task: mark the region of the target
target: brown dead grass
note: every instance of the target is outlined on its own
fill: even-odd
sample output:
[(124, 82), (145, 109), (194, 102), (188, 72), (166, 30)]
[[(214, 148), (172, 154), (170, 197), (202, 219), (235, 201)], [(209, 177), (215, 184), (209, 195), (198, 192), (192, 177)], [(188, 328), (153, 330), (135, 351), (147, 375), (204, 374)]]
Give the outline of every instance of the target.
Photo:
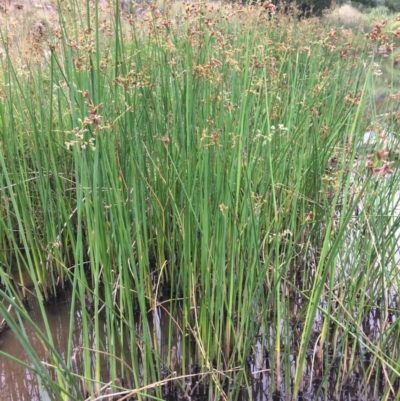
[[(56, 1), (54, 0), (0, 0), (0, 29), (2, 36), (2, 41), (0, 37), (0, 57), (5, 57), (5, 47), (7, 47), (10, 56), (12, 60), (17, 60), (24, 65), (34, 62), (38, 62), (50, 52), (48, 37), (49, 32), (59, 32), (59, 18)], [(104, 0), (98, 0), (99, 9), (106, 9), (105, 13), (109, 13), (108, 1)], [(82, 11), (86, 8), (85, 1), (87, 0), (82, 0)], [(64, 1), (63, 6), (68, 8), (68, 2)]]
[[(43, 33), (43, 28), (55, 18), (57, 13), (56, 7), (48, 1), (36, 0), (37, 1), (27, 0), (0, 0), (0, 25), (4, 41), (7, 45), (10, 52), (14, 55), (23, 53), (29, 51), (30, 43), (33, 39), (38, 41)], [(4, 56), (5, 52), (4, 47), (4, 43), (0, 43), (0, 54)]]

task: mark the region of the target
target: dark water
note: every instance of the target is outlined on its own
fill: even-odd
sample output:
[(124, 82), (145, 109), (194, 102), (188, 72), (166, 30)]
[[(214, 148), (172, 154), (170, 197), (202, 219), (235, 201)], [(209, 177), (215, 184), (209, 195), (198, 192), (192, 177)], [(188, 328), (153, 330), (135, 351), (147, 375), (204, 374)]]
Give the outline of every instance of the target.
[[(67, 366), (75, 373), (82, 374), (83, 370), (83, 362), (81, 354), (83, 343), (81, 310), (75, 307), (74, 328), (72, 339), (73, 357), (68, 360), (67, 355), (68, 346), (71, 339), (69, 335), (69, 328), (71, 317), (71, 294), (68, 290), (57, 296), (57, 299), (52, 301), (50, 305), (46, 305), (47, 316), (54, 345)], [(1, 379), (0, 392), (0, 400), (25, 401), (38, 401), (54, 399), (39, 386), (36, 376), (27, 368), (3, 356), (0, 359), (0, 375)], [(9, 354), (31, 366), (33, 365), (29, 357), (12, 331), (7, 328), (0, 333), (0, 348), (2, 352)], [(45, 347), (28, 323), (24, 325), (27, 336), (37, 355), (44, 364), (50, 363)], [(41, 313), (38, 303), (33, 295), (28, 295), (28, 308), (30, 316), (42, 333), (46, 332)], [(102, 375), (101, 379), (103, 383), (108, 383), (110, 379), (109, 369), (106, 357), (99, 356)], [(108, 345), (105, 322), (101, 322), (99, 334), (101, 342), (107, 351)], [(94, 330), (89, 328), (89, 348), (94, 348), (95, 340)], [(91, 359), (91, 366), (95, 367), (95, 355)], [(83, 395), (88, 390), (80, 386)], [(132, 383), (127, 382), (127, 386), (131, 387)], [(51, 375), (53, 370), (48, 368)], [(92, 377), (95, 377), (94, 368)]]
[[(304, 374), (304, 379), (302, 395), (298, 400), (363, 400), (367, 401), (380, 400), (380, 396), (373, 398), (373, 389), (361, 388), (360, 381), (353, 375), (345, 379), (342, 386), (335, 389), (333, 383), (336, 383), (335, 368), (324, 378), (316, 376), (316, 366), (312, 356), (314, 350), (310, 350), (310, 356)], [(41, 401), (52, 399), (45, 392), (41, 391), (35, 376), (27, 369), (4, 357), (0, 357), (0, 400), (21, 401)], [(270, 400), (291, 400), (283, 394), (273, 394), (269, 391), (273, 386), (275, 378), (271, 376), (269, 368), (269, 359), (264, 347), (261, 343), (257, 343), (247, 365), (247, 374), (249, 378), (248, 386), (243, 386), (239, 396), (240, 401), (253, 400), (259, 401)], [(53, 304), (46, 307), (54, 343), (61, 355), (65, 358), (68, 346), (68, 329), (70, 322), (71, 299), (69, 293), (65, 292), (55, 300)], [(169, 314), (159, 308), (154, 319), (161, 357), (167, 360), (171, 351), (167, 346), (167, 335), (169, 324)], [(1, 344), (1, 350), (29, 364), (29, 358), (11, 330), (7, 329), (0, 334)], [(200, 381), (196, 379), (183, 381), (186, 393), (193, 400), (214, 400), (211, 389), (207, 385), (207, 380)], [(74, 317), (75, 325), (72, 341), (74, 348), (83, 346), (81, 312), (77, 310)], [(162, 388), (165, 400), (181, 400), (188, 399), (179, 387), (172, 385), (167, 385)], [(27, 335), (42, 361), (46, 361), (46, 353), (43, 346), (29, 325), (25, 325)], [(33, 296), (29, 296), (30, 316), (44, 332), (44, 326), (38, 305)], [(179, 355), (181, 344), (181, 334), (177, 332), (173, 342)], [(191, 363), (192, 368), (184, 373), (196, 374), (195, 351)], [(104, 361), (102, 381), (109, 381), (106, 361)], [(77, 357), (75, 370), (82, 371), (81, 361)], [(104, 344), (108, 344), (105, 334), (105, 326), (101, 333)], [(236, 373), (232, 373), (230, 382), (234, 383)], [(223, 389), (229, 393), (229, 381)], [(294, 356), (292, 362), (292, 374), (294, 374)], [(131, 383), (124, 383), (130, 389)]]
[[(45, 400), (50, 399), (44, 394), (40, 394), (40, 390), (35, 375), (28, 369), (4, 357), (0, 357), (0, 375), (1, 379), (0, 394), (0, 399), (16, 401)], [(69, 313), (70, 309), (70, 297), (60, 297), (48, 310), (49, 320), (55, 346), (64, 357), (68, 346), (68, 330), (70, 317)], [(20, 343), (11, 330), (7, 329), (0, 334), (1, 345), (0, 346), (2, 351), (30, 364), (30, 360)], [(47, 359), (44, 347), (29, 325), (25, 325), (25, 329), (28, 337), (31, 343), (37, 352), (40, 359), (44, 361)], [(37, 304), (31, 296), (28, 299), (31, 306), (30, 315), (42, 331), (46, 330)], [(79, 344), (81, 333), (79, 313), (78, 311), (76, 322), (76, 329), (73, 340), (75, 344)]]

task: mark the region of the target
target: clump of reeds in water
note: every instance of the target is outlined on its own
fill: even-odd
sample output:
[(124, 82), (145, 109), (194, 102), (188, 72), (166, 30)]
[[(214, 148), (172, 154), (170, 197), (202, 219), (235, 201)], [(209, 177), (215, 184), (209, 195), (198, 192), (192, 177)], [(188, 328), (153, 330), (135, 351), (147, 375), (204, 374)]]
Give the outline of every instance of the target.
[[(174, 380), (184, 394), (194, 397), (202, 382), (217, 397), (234, 397), (252, 375), (267, 374), (270, 394), (307, 392), (317, 374), (322, 380), (317, 395), (329, 380), (334, 394), (354, 371), (360, 375), (360, 397), (370, 386), (388, 396), (400, 371), (397, 339), (398, 177), (396, 165), (385, 159), (388, 174), (371, 174), (368, 154), (358, 144), (374, 117), (368, 102), (373, 95), (375, 66), (363, 62), (365, 40), (315, 19), (300, 21), (290, 15), (269, 15), (264, 7), (196, 2), (147, 6), (139, 15), (126, 13), (116, 5), (59, 3), (58, 18), (47, 27), (49, 57), (35, 65), (21, 65), (9, 50), (3, 69), (0, 110), (2, 187), (1, 241), (6, 252), (1, 256), (4, 300), (14, 305), (17, 316), (29, 316), (15, 297), (17, 290), (24, 297), (27, 287), (20, 277), (28, 270), (46, 323), (44, 299), (55, 296), (65, 282), (72, 292), (71, 317), (68, 334), (72, 338), (79, 311), (81, 343), (73, 344), (63, 353), (55, 349), (48, 325), (41, 331), (33, 326), (48, 350), (49, 364), (45, 367), (39, 362), (31, 343), (2, 305), (1, 309), (12, 330), (20, 337), (47, 392), (57, 399), (84, 399), (83, 389), (93, 396), (125, 376), (124, 394), (161, 397), (167, 382)], [(182, 376), (172, 377), (170, 354), (179, 342)], [(71, 372), (67, 362), (76, 346), (80, 347), (81, 371)], [(385, 130), (394, 130), (398, 122), (388, 103)], [(101, 364), (106, 355), (107, 373)]]

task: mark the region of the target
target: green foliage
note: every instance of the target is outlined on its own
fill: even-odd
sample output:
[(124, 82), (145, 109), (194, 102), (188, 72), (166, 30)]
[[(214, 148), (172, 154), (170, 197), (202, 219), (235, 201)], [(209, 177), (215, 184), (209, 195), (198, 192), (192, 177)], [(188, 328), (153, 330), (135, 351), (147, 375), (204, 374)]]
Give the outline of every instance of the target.
[(386, 7), (389, 11), (394, 12), (399, 12), (400, 10), (400, 2), (397, 0), (357, 0), (353, 2), (356, 4), (360, 4), (368, 8), (382, 7)]
[(333, 0), (292, 0), (286, 1), (276, 0), (272, 0), (272, 3), (279, 7), (280, 10), (286, 10), (292, 6), (296, 8), (298, 12), (301, 17), (305, 17), (313, 15), (322, 15), (323, 11), (330, 8)]
[[(330, 8), (332, 4), (332, 0), (290, 0), (286, 2), (282, 2), (278, 0), (273, 1), (273, 3), (281, 6), (279, 7), (284, 8), (283, 4), (295, 5), (299, 9), (300, 13), (304, 13), (307, 15), (315, 14), (316, 15), (321, 15), (323, 11)], [(386, 7), (389, 11), (394, 12), (400, 11), (400, 2), (397, 0), (356, 0), (352, 2), (357, 5), (361, 5), (368, 8), (374, 8), (379, 6)], [(340, 4), (340, 2), (336, 1), (335, 4)]]
[(372, 8), (381, 5), (382, 1), (380, 0), (357, 0), (351, 3), (359, 4), (363, 5), (363, 6)]
[(400, 12), (400, 2), (397, 0), (383, 0), (382, 5), (386, 7), (391, 11), (394, 12)]
[(321, 15), (323, 11), (330, 8), (332, 3), (332, 0), (296, 0), (296, 3), (300, 10), (301, 11), (308, 9), (306, 10), (312, 10), (313, 13), (317, 15)]

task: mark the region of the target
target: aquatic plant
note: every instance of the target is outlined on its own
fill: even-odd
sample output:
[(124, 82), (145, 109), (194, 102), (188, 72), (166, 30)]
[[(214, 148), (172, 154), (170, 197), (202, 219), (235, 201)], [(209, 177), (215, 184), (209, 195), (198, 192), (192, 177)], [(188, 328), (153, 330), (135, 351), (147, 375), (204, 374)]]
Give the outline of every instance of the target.
[[(398, 174), (395, 162), (397, 141), (384, 135), (399, 126), (395, 110), (377, 119), (367, 106), (373, 93), (376, 65), (364, 62), (366, 42), (354, 41), (351, 32), (332, 29), (316, 20), (300, 21), (288, 15), (271, 18), (261, 6), (217, 5), (204, 2), (183, 4), (179, 13), (167, 3), (163, 9), (153, 4), (136, 14), (125, 14), (116, 3), (113, 7), (96, 3), (59, 2), (57, 20), (44, 25), (39, 36), (30, 38), (34, 55), (31, 63), (22, 63), (4, 43), (6, 51), (2, 78), (0, 110), (1, 217), (0, 221), (2, 298), (1, 314), (26, 349), (42, 390), (53, 400), (112, 396), (160, 399), (171, 382), (182, 394), (194, 397), (200, 386), (217, 398), (229, 399), (250, 391), (247, 382), (263, 373), (268, 379), (268, 394), (305, 394), (315, 384), (313, 376), (322, 378), (314, 393), (339, 392), (352, 375), (359, 374), (359, 394), (394, 394), (400, 373), (398, 337)], [(71, 291), (68, 350), (57, 350), (46, 313), (47, 304), (64, 291)], [(31, 318), (24, 302), (29, 291), (36, 295), (44, 325), (42, 329)], [(49, 360), (42, 363), (25, 328), (32, 327)], [(360, 143), (368, 126), (376, 136), (377, 148), (366, 150)], [(74, 337), (79, 315), (80, 338)], [(167, 326), (160, 335), (161, 318)], [(26, 270), (33, 285), (26, 283)]]

